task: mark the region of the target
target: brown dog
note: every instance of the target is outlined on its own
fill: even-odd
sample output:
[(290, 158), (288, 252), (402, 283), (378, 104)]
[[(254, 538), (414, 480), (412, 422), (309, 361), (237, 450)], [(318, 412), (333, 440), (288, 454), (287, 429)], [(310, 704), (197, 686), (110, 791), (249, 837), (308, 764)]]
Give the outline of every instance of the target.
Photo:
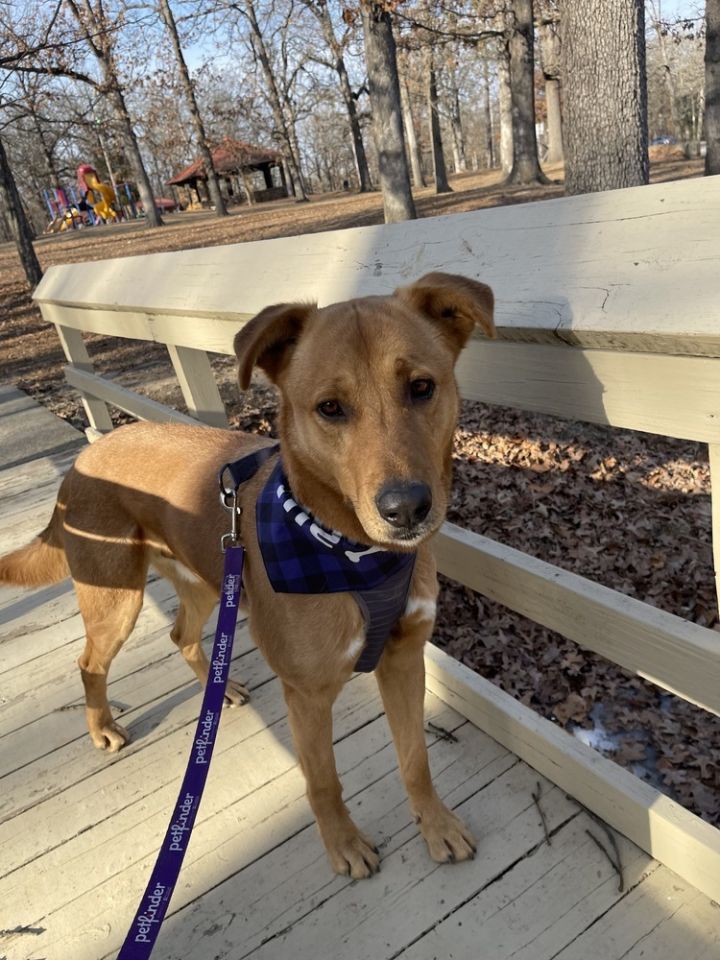
[[(464, 278), (435, 272), (389, 296), (358, 299), (324, 308), (298, 303), (267, 307), (239, 332), (235, 341), (241, 387), (247, 388), (255, 364), (280, 388), (282, 461), (293, 499), (324, 527), (360, 544), (416, 554), (407, 603), (384, 648), (376, 673), (412, 809), (434, 860), (462, 860), (474, 855), (473, 837), (436, 795), (430, 776), (423, 727), (424, 676), (423, 647), (432, 630), (438, 588), (433, 557), (427, 541), (444, 520), (451, 478), (451, 447), (459, 407), (453, 364), (477, 323), (493, 337), (493, 296), (488, 286)], [(136, 624), (150, 564), (174, 584), (181, 602), (171, 636), (203, 685), (209, 665), (200, 643), (202, 628), (217, 602), (222, 580), (222, 557), (218, 544), (228, 519), (218, 502), (216, 476), (221, 465), (266, 444), (256, 437), (208, 428), (143, 423), (122, 428), (83, 450), (61, 486), (55, 511), (47, 528), (34, 542), (0, 560), (0, 581), (31, 586), (72, 576), (86, 630), (86, 647), (79, 661), (85, 691), (88, 727), (95, 746), (116, 751), (129, 737), (112, 718), (105, 690), (110, 663)], [(252, 637), (281, 680), (308, 793), (333, 869), (356, 878), (372, 875), (378, 867), (378, 852), (352, 821), (343, 802), (333, 754), (331, 707), (352, 671), (365, 641), (363, 614), (349, 593), (312, 595), (273, 593), (260, 552), (255, 527), (255, 502), (276, 461), (275, 456), (241, 489), (242, 539), (246, 547), (245, 600)], [(226, 694), (231, 703), (245, 702), (246, 690), (232, 680)]]

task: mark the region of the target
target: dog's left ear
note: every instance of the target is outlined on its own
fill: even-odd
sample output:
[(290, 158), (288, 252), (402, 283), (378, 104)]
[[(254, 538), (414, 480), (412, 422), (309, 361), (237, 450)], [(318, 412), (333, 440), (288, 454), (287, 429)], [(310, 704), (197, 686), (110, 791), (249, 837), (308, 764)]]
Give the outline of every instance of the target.
[(480, 326), (487, 337), (493, 338), (497, 335), (493, 319), (494, 296), (490, 286), (463, 276), (434, 272), (425, 275), (413, 284), (396, 290), (394, 295), (413, 307), (433, 322), (440, 330), (457, 355), (465, 345), (476, 325)]
[(241, 389), (245, 390), (249, 386), (254, 365), (261, 366), (274, 384), (288, 363), (295, 345), (308, 318), (317, 309), (316, 304), (298, 303), (285, 303), (267, 307), (249, 321), (234, 337), (234, 349), (239, 362), (239, 380)]

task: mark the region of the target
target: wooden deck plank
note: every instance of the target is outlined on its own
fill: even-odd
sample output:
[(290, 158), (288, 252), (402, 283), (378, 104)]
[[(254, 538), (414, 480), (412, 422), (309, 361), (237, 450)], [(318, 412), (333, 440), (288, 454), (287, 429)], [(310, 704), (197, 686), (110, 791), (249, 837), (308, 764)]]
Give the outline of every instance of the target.
[(657, 960), (716, 960), (720, 953), (720, 905), (708, 899), (666, 867), (661, 866), (599, 918), (557, 955), (556, 960), (584, 960), (607, 957), (637, 960), (650, 957)]
[(37, 403), (26, 394), (9, 385), (0, 385), (0, 470), (27, 464), (41, 457), (49, 457), (64, 454), (71, 450), (77, 451), (86, 441), (84, 435)]
[[(541, 842), (538, 848), (516, 862), (510, 870), (425, 933), (401, 955), (404, 960), (430, 960), (440, 957), (456, 960), (476, 960), (480, 942), (483, 956), (497, 960), (549, 960), (625, 896), (618, 889), (618, 877), (607, 858), (587, 835), (587, 831), (602, 834), (590, 818), (581, 813), (553, 835), (551, 845)], [(659, 865), (627, 840), (617, 839), (627, 887), (634, 887)]]

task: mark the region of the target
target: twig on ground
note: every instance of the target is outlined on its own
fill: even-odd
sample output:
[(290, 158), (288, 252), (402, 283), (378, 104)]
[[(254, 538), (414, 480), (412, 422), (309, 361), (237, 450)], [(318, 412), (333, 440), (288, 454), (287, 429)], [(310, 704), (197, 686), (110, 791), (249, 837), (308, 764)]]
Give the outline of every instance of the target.
[(546, 841), (549, 847), (551, 844), (551, 839), (545, 814), (540, 804), (541, 793), (542, 789), (539, 780), (536, 785), (536, 792), (532, 792), (531, 795), (540, 816), (545, 836)]
[(28, 925), (19, 925), (13, 928), (0, 929), (0, 937), (9, 936), (19, 934), (29, 934), (39, 936), (46, 932), (46, 928), (40, 927), (35, 927)]
[(588, 830), (585, 830), (591, 838), (596, 844), (605, 854), (617, 873), (619, 878), (618, 892), (622, 893), (625, 889), (624, 874), (621, 858), (615, 835), (611, 829), (604, 821), (575, 798), (566, 793), (566, 798), (579, 806), (588, 816), (593, 821), (601, 828), (607, 837), (613, 852), (613, 857), (600, 841)]
[(459, 741), (455, 734), (435, 724), (431, 721), (428, 721), (425, 730), (426, 733), (433, 734), (448, 742), (458, 743)]
[[(597, 837), (588, 829), (586, 829), (586, 833), (589, 837), (604, 854), (617, 874), (619, 879), (618, 886), (618, 892), (620, 893), (624, 892), (624, 879), (622, 869), (619, 860), (616, 861), (607, 849)], [(615, 844), (615, 851), (617, 854), (617, 848)]]

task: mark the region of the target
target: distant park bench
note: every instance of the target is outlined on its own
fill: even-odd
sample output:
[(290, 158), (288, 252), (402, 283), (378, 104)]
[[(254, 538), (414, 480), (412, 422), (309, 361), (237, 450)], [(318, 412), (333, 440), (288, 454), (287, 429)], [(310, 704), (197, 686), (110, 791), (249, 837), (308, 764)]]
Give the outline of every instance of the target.
[[(461, 357), (458, 376), (464, 398), (708, 444), (715, 489), (712, 502), (715, 572), (720, 575), (720, 242), (720, 192), (712, 179), (680, 182), (384, 226), (120, 259), (50, 268), (35, 294), (45, 319), (55, 324), (68, 359), (67, 380), (81, 392), (93, 435), (112, 429), (108, 404), (143, 419), (228, 426), (206, 351), (231, 355), (233, 338), (241, 324), (271, 302), (316, 298), (321, 305), (361, 294), (386, 293), (432, 269), (463, 273), (490, 283), (496, 292), (499, 341), (474, 340)], [(441, 572), (715, 714), (720, 714), (720, 635), (487, 538), (447, 523), (435, 544)], [(513, 752), (710, 897), (720, 901), (720, 832), (430, 645), (427, 654), (428, 688)], [(190, 415), (180, 413), (95, 374), (82, 332), (166, 343)]]

